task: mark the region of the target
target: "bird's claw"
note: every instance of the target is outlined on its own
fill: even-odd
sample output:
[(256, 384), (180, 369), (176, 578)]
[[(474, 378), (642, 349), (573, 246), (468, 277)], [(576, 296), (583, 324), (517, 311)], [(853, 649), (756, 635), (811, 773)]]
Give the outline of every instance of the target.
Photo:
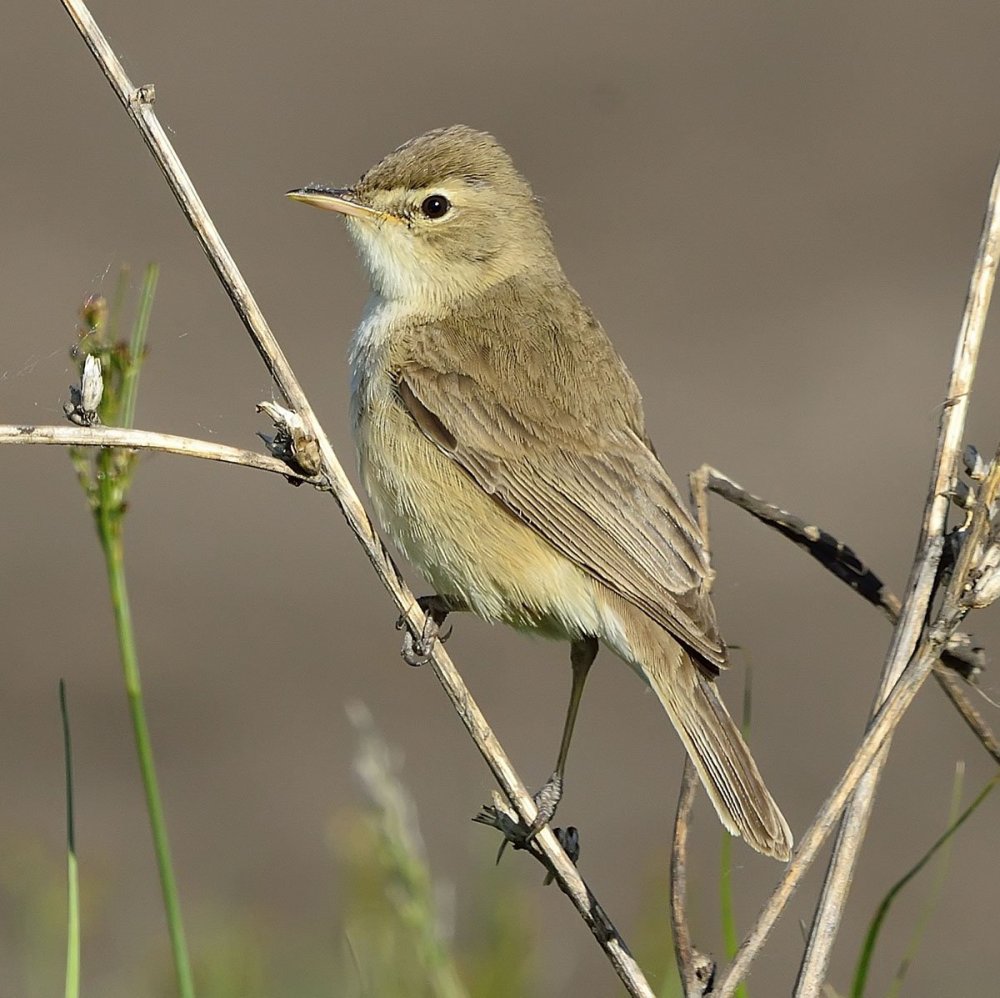
[[(532, 798), (538, 811), (530, 825), (525, 824), (505, 800), (494, 790), (492, 804), (485, 804), (480, 812), (472, 820), (496, 829), (504, 836), (496, 853), (498, 864), (508, 845), (516, 849), (526, 849), (544, 862), (545, 858), (534, 843), (535, 837), (551, 820), (562, 795), (562, 780), (557, 773), (553, 773), (551, 778)], [(552, 832), (574, 866), (580, 855), (580, 833), (574, 825), (569, 825), (565, 828), (553, 828)], [(553, 876), (551, 868), (544, 878), (547, 885), (552, 882)]]
[[(483, 807), (473, 820), (487, 825), (500, 831), (503, 837), (495, 860), (498, 864), (508, 844), (516, 850), (527, 850), (548, 866), (548, 860), (533, 842), (537, 832), (523, 822), (499, 793), (493, 792), (494, 803)], [(554, 828), (553, 833), (571, 861), (575, 865), (580, 855), (579, 833), (575, 825), (564, 828)], [(550, 866), (543, 884), (550, 884), (555, 877)]]
[(434, 646), (438, 638), (438, 625), (428, 616), (422, 634), (416, 638), (410, 630), (406, 630), (404, 634), (401, 656), (410, 666), (417, 667), (424, 665), (429, 661), (433, 653)]
[(452, 632), (451, 626), (442, 634), (440, 630), (449, 610), (441, 605), (440, 596), (420, 597), (417, 602), (425, 614), (425, 621), (421, 634), (416, 637), (408, 627), (406, 617), (402, 615), (397, 619), (396, 626), (397, 630), (406, 628), (401, 651), (401, 655), (408, 664), (415, 667), (422, 666), (430, 660), (436, 642), (446, 643)]

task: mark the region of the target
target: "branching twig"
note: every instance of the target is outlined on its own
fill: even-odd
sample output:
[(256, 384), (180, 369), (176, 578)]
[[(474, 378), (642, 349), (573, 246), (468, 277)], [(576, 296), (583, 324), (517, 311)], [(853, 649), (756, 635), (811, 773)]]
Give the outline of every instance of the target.
[(983, 747), (997, 763), (1000, 763), (1000, 741), (991, 728), (978, 712), (965, 693), (962, 682), (950, 668), (935, 665), (934, 678), (958, 711), (960, 715)]
[[(1000, 743), (962, 692), (953, 673), (935, 661), (932, 651), (960, 666), (969, 666), (948, 645), (968, 606), (962, 600), (973, 558), (981, 551), (990, 525), (991, 505), (1000, 482), (996, 466), (982, 489), (973, 519), (977, 534), (968, 528), (961, 556), (938, 623), (917, 654), (914, 650), (928, 612), (941, 556), (949, 501), (953, 493), (970, 389), (995, 275), (1000, 228), (997, 217), (1000, 164), (994, 178), (952, 370), (952, 376), (940, 428), (934, 476), (927, 503), (918, 553), (908, 588), (909, 599), (906, 607), (843, 545), (824, 532), (751, 495), (707, 465), (692, 474), (692, 487), (703, 530), (707, 533), (707, 506), (703, 497), (708, 488), (733, 501), (802, 546), (850, 586), (900, 624), (895, 631), (876, 707), (895, 689), (890, 707), (897, 720), (889, 725), (889, 710), (879, 712), (846, 774), (799, 845), (788, 869), (714, 994), (729, 996), (736, 988), (831, 827), (844, 789), (852, 784), (851, 773), (861, 776), (857, 798), (865, 806), (843, 822), (800, 973), (797, 996), (812, 998), (820, 993), (857, 853), (862, 842), (879, 770), (888, 750), (888, 742), (880, 746), (872, 734), (883, 729), (889, 735), (931, 666), (936, 666), (939, 683), (989, 753), (1000, 762)], [(874, 760), (867, 775), (857, 767), (865, 755)]]
[(936, 638), (930, 638), (912, 660), (894, 689), (873, 720), (853, 758), (811, 825), (801, 838), (789, 864), (728, 969), (712, 994), (714, 998), (730, 998), (748, 970), (785, 906), (811, 865), (834, 826), (849, 797), (889, 736), (902, 718), (941, 652), (942, 642)]
[[(886, 664), (892, 665), (898, 678), (870, 723), (859, 749), (836, 787), (801, 840), (785, 872), (717, 988), (718, 998), (729, 998), (746, 973), (784, 907), (814, 859), (846, 801), (877, 756), (945, 648), (951, 632), (939, 627), (931, 630), (917, 649), (943, 548), (943, 530), (952, 491), (969, 393), (996, 265), (998, 230), (996, 210), (1000, 181), (1000, 167), (995, 174), (966, 309), (956, 351), (950, 387), (942, 417), (932, 483), (926, 507), (916, 561), (907, 590), (908, 595)], [(832, 918), (824, 913), (821, 932), (810, 935), (815, 942), (800, 975), (800, 985), (813, 989), (802, 994), (817, 995), (822, 987), (829, 954), (839, 921), (834, 895), (844, 896), (835, 882), (830, 893)], [(839, 845), (838, 855), (848, 856), (860, 846), (860, 836), (851, 834)], [(850, 872), (838, 864), (838, 878)], [(869, 787), (866, 794), (870, 806), (874, 786)]]
[[(884, 702), (910, 661), (927, 619), (942, 554), (948, 510), (956, 484), (971, 389), (996, 273), (1000, 234), (1000, 163), (995, 170), (953, 362), (950, 381), (942, 413), (931, 481), (915, 557), (899, 619), (888, 651), (873, 711)], [(796, 986), (795, 998), (817, 998), (823, 987), (846, 896), (873, 803), (880, 773), (888, 748), (888, 743), (859, 785), (842, 819), (842, 827), (829, 866)], [(949, 635), (939, 634), (935, 637), (943, 649)]]
[(20, 425), (0, 425), (0, 444), (47, 445), (82, 447), (112, 447), (163, 452), (245, 466), (282, 475), (300, 482), (323, 486), (324, 481), (301, 474), (279, 459), (256, 452), (201, 440), (148, 431), (103, 426), (76, 427)]
[[(691, 489), (699, 514), (704, 532), (707, 536), (707, 492), (713, 492), (749, 513), (805, 550), (833, 574), (884, 614), (894, 624), (899, 620), (901, 601), (868, 566), (861, 561), (852, 549), (824, 530), (754, 495), (720, 471), (706, 464), (691, 474)], [(949, 643), (934, 669), (935, 679), (984, 748), (996, 762), (1000, 762), (1000, 741), (966, 695), (959, 674), (971, 682), (982, 668), (983, 650), (971, 647), (971, 640), (957, 640), (957, 635)]]
[[(153, 87), (135, 88), (82, 0), (62, 0), (64, 5), (160, 167), (282, 394), (316, 443), (320, 465), (320, 477), (336, 497), (346, 519), (413, 633), (422, 634), (424, 616), (373, 528), (307, 398), (157, 118), (152, 109)], [(535, 838), (557, 880), (599, 942), (631, 995), (652, 997), (652, 992), (617, 931), (607, 918), (548, 827), (543, 829)], [(531, 798), (441, 644), (436, 644), (431, 662), (436, 675), (505, 794), (511, 800), (524, 823), (529, 826), (537, 813)]]
[(686, 998), (702, 998), (711, 984), (715, 969), (714, 961), (693, 948), (686, 916), (687, 864), (687, 840), (690, 818), (699, 783), (696, 771), (689, 757), (686, 755), (673, 832), (670, 869), (670, 919), (677, 966)]
[[(690, 819), (697, 793), (699, 781), (690, 756), (686, 754), (673, 829), (670, 865), (670, 920), (677, 967), (685, 998), (701, 998), (713, 983), (716, 963), (693, 947), (686, 915), (687, 873), (687, 842)], [(691, 494), (706, 549), (710, 549), (708, 497), (706, 490), (692, 487)], [(710, 589), (712, 579), (711, 575), (707, 583)]]

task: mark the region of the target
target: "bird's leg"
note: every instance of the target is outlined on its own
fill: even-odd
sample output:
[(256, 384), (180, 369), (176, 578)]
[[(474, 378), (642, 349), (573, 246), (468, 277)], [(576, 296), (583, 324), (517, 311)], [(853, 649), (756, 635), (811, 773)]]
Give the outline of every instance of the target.
[[(405, 661), (412, 666), (424, 665), (430, 659), (435, 642), (440, 639), (443, 643), (448, 635), (440, 635), (440, 629), (449, 613), (466, 611), (470, 608), (460, 596), (434, 594), (420, 597), (417, 601), (426, 618), (422, 633), (416, 637), (408, 628), (405, 632), (401, 654)], [(405, 617), (400, 617), (397, 623), (397, 628), (406, 627)]]
[(587, 676), (598, 652), (599, 645), (596, 637), (586, 637), (573, 642), (571, 646), (572, 687), (555, 771), (547, 782), (534, 796), (537, 814), (529, 830), (530, 839), (553, 818), (562, 794), (565, 767), (575, 724)]

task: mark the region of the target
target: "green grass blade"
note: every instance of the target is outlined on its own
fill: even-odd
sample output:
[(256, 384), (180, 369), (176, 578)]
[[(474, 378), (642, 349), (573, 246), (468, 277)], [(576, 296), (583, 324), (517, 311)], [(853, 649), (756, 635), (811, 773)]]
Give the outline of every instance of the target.
[(133, 428), (140, 370), (142, 366), (151, 313), (159, 274), (158, 264), (150, 264), (146, 269), (140, 294), (138, 310), (129, 344), (130, 360), (123, 375), (121, 407), (121, 426), (128, 428)]
[(129, 265), (122, 265), (119, 271), (108, 316), (107, 328), (105, 334), (109, 342), (114, 342), (118, 336), (118, 329), (123, 312), (130, 281), (131, 271)]
[[(726, 958), (732, 959), (739, 947), (733, 899), (732, 870), (732, 857), (734, 836), (723, 829), (720, 853), (719, 889), (720, 905), (720, 914)], [(735, 998), (748, 998), (748, 992), (745, 982), (741, 982), (734, 992)]]
[(75, 828), (73, 794), (72, 757), (69, 721), (65, 681), (59, 680), (59, 694), (63, 736), (66, 795), (67, 837), (67, 882), (68, 888), (67, 911), (67, 945), (65, 983), (65, 998), (79, 998), (80, 988), (80, 922), (78, 869), (75, 844)]
[(102, 499), (98, 512), (98, 529), (104, 554), (121, 656), (127, 699), (132, 722), (137, 754), (146, 801), (177, 979), (180, 998), (194, 998), (195, 992), (181, 914), (179, 896), (172, 864), (164, 814), (155, 768), (151, 740), (145, 712), (134, 632), (126, 582), (120, 513), (107, 507), (105, 494), (114, 488), (106, 476), (100, 480)]
[(1000, 774), (996, 774), (985, 786), (965, 811), (956, 819), (907, 873), (895, 883), (883, 899), (870, 924), (862, 948), (857, 965), (851, 991), (851, 998), (863, 998), (873, 956), (881, 929), (890, 909), (896, 898), (903, 889), (927, 864), (939, 850), (976, 810), (1000, 781)]

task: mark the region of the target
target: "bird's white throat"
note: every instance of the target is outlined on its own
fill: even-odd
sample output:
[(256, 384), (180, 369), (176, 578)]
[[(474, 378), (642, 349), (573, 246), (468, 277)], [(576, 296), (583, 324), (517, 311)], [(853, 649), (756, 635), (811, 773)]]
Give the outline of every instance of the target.
[(432, 286), (425, 264), (416, 257), (413, 237), (405, 225), (392, 219), (378, 222), (347, 218), (347, 226), (364, 265), (374, 295), (386, 301), (405, 302), (417, 308), (422, 302), (433, 299)]
[(351, 384), (351, 405), (352, 425), (356, 428), (362, 411), (372, 400), (372, 395), (390, 390), (388, 383), (389, 367), (386, 355), (389, 349), (392, 333), (414, 318), (419, 311), (404, 299), (384, 297), (373, 290), (365, 306), (361, 320), (350, 341), (348, 354)]

